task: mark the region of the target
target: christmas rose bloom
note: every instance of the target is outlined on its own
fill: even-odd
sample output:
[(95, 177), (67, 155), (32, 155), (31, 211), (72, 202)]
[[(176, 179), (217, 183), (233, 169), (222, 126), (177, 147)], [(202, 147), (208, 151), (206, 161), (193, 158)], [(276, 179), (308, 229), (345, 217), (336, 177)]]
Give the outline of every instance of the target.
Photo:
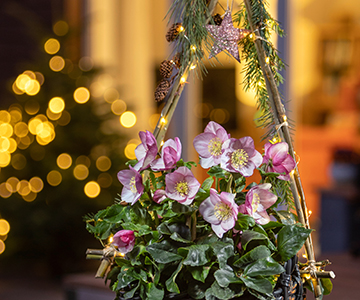
[(265, 154), (263, 159), (263, 163), (267, 164), (266, 168), (266, 172), (273, 172), (282, 174), (278, 176), (279, 179), (284, 180), (290, 180), (290, 176), (289, 173), (295, 168), (296, 164), (294, 160), (288, 152), (288, 144), (285, 142), (281, 142), (274, 144), (267, 142), (264, 147), (265, 149)]
[(140, 173), (130, 166), (129, 165), (130, 170), (123, 170), (119, 172), (118, 173), (118, 179), (123, 185), (123, 187), (121, 195), (122, 200), (133, 205), (140, 197), (144, 190), (144, 187), (142, 182), (142, 178), (140, 174)]
[(135, 154), (138, 161), (138, 163), (134, 166), (134, 170), (141, 171), (149, 167), (151, 163), (155, 160), (157, 153), (157, 143), (155, 138), (151, 132), (148, 131), (144, 132), (139, 132), (139, 136), (142, 143), (138, 145), (135, 150)]
[(244, 204), (240, 205), (239, 212), (252, 216), (257, 223), (262, 225), (267, 224), (270, 220), (270, 218), (266, 211), (266, 209), (272, 206), (277, 200), (277, 196), (270, 192), (271, 184), (269, 183), (265, 183), (251, 188), (246, 195), (246, 199)]
[(250, 137), (245, 137), (238, 139), (233, 138), (226, 140), (223, 144), (224, 153), (221, 156), (221, 168), (222, 168), (230, 172), (234, 172), (239, 173), (246, 177), (251, 176), (256, 168), (260, 166), (262, 162), (262, 157), (260, 153), (255, 149), (253, 139)]
[(175, 200), (185, 205), (189, 205), (193, 202), (194, 198), (200, 187), (200, 184), (197, 179), (193, 176), (192, 172), (188, 168), (183, 166), (178, 168), (177, 170), (172, 173), (167, 174), (165, 178), (166, 188), (166, 196), (171, 199)]
[(210, 191), (210, 196), (201, 203), (199, 207), (199, 211), (205, 220), (210, 223), (213, 230), (218, 237), (222, 238), (223, 234), (234, 227), (237, 219), (238, 211), (238, 205), (234, 202), (235, 194), (223, 192), (219, 195), (215, 189), (211, 188)]
[(135, 242), (135, 236), (133, 231), (131, 230), (120, 230), (113, 236), (113, 240), (112, 244), (118, 247), (118, 249), (121, 253), (125, 254), (129, 252), (133, 249)]
[(220, 164), (221, 160), (222, 149), (222, 145), (230, 136), (223, 127), (215, 122), (210, 121), (206, 127), (204, 132), (195, 137), (193, 143), (194, 147), (199, 154), (200, 158), (200, 165), (204, 168), (209, 168), (216, 165)]
[(175, 139), (174, 140), (170, 139), (165, 142), (161, 150), (161, 157), (153, 162), (151, 165), (151, 169), (155, 171), (160, 171), (169, 170), (175, 167), (176, 163), (180, 160), (182, 147), (179, 138), (175, 137)]

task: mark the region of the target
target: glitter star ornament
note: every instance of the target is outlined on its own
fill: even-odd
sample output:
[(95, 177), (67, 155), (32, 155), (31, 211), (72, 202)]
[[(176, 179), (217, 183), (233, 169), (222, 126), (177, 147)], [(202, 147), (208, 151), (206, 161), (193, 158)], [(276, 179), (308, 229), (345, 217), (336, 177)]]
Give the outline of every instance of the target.
[(238, 47), (238, 41), (247, 35), (250, 31), (250, 30), (235, 28), (232, 21), (231, 11), (227, 10), (224, 16), (224, 18), (220, 26), (212, 25), (206, 25), (206, 28), (215, 39), (209, 58), (211, 58), (215, 56), (222, 51), (227, 50), (236, 60), (240, 62), (239, 52)]

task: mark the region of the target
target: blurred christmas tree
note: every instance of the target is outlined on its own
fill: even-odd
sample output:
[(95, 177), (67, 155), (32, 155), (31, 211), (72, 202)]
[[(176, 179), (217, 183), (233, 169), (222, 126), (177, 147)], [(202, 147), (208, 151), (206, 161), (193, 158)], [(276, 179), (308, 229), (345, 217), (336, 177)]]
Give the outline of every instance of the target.
[[(85, 232), (82, 218), (86, 213), (97, 210), (113, 203), (113, 197), (118, 193), (120, 185), (116, 178), (116, 174), (125, 159), (124, 152), (125, 141), (119, 134), (120, 125), (118, 116), (126, 114), (126, 103), (119, 99), (119, 92), (115, 89), (104, 86), (107, 76), (94, 69), (90, 58), (71, 59), (67, 57), (64, 45), (70, 46), (74, 41), (69, 39), (69, 25), (63, 21), (57, 21), (53, 27), (54, 33), (50, 33), (39, 42), (41, 48), (36, 51), (36, 59), (30, 62), (20, 64), (21, 68), (20, 74), (12, 80), (11, 88), (13, 96), (12, 104), (1, 107), (0, 116), (0, 247), (1, 265), (20, 263), (35, 263), (38, 270), (50, 271), (54, 275), (82, 269), (83, 256), (85, 249), (94, 240)], [(93, 90), (97, 91), (96, 98), (89, 92)], [(123, 124), (121, 125), (129, 127), (133, 124)]]

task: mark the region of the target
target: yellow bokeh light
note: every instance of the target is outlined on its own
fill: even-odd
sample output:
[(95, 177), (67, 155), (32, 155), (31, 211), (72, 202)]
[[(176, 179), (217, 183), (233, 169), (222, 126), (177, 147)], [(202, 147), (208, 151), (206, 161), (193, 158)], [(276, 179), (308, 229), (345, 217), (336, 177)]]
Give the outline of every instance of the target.
[(28, 75), (24, 74), (20, 74), (17, 78), (15, 82), (18, 89), (25, 92), (25, 89), (28, 82), (32, 80)]
[(83, 56), (79, 61), (79, 66), (80, 70), (84, 71), (85, 72), (90, 71), (93, 67), (94, 64), (92, 58), (87, 56)]
[(29, 182), (30, 190), (35, 193), (38, 193), (43, 189), (44, 185), (44, 184), (41, 178), (37, 177), (34, 177), (29, 180)]
[(0, 254), (2, 254), (5, 250), (5, 244), (1, 239), (0, 241)]
[(125, 156), (129, 159), (134, 159), (136, 158), (135, 153), (135, 149), (137, 146), (137, 144), (136, 144), (131, 143), (127, 145), (124, 150)]
[(59, 97), (54, 97), (49, 101), (49, 105), (48, 106), (51, 112), (55, 113), (56, 114), (60, 113), (64, 110), (65, 106), (65, 103), (63, 99)]
[(154, 114), (150, 116), (149, 120), (149, 124), (151, 128), (155, 128), (160, 117), (160, 114)]
[(60, 154), (57, 159), (57, 165), (62, 169), (67, 169), (71, 166), (72, 162), (72, 159), (70, 155), (66, 153), (62, 153), (64, 154)]
[(120, 117), (120, 122), (122, 126), (126, 128), (130, 128), (134, 126), (136, 123), (137, 119), (135, 113), (134, 113), (130, 111), (125, 111)]
[(44, 50), (45, 48), (46, 53), (50, 54), (54, 54), (58, 52), (60, 49), (60, 43), (57, 39), (51, 38), (47, 40), (44, 45)]
[(70, 113), (65, 110), (64, 110), (61, 115), (61, 116), (57, 121), (57, 123), (61, 126), (65, 126), (70, 123), (71, 119), (71, 117)]
[(125, 101), (118, 99), (113, 102), (112, 101), (111, 107), (111, 111), (116, 115), (120, 115), (127, 110), (127, 106), (125, 102)]
[(98, 196), (100, 193), (101, 189), (98, 183), (94, 181), (90, 181), (85, 185), (84, 190), (85, 194), (90, 198), (94, 198)]
[(0, 235), (7, 235), (9, 233), (10, 229), (10, 224), (4, 219), (0, 219)]
[(30, 183), (26, 180), (21, 180), (17, 185), (17, 189), (18, 193), (22, 196), (26, 196), (27, 195), (31, 192), (29, 184)]
[(35, 200), (37, 196), (37, 193), (30, 191), (31, 192), (26, 195), (23, 195), (22, 198), (27, 202), (31, 202)]
[(40, 84), (41, 85), (44, 83), (45, 79), (43, 74), (39, 72), (35, 72), (35, 77), (36, 79)]
[(19, 89), (16, 84), (16, 81), (14, 81), (13, 85), (12, 83), (12, 88), (13, 92), (17, 95), (21, 95), (24, 94), (24, 91)]
[(12, 136), (13, 132), (13, 127), (8, 123), (4, 123), (0, 125), (0, 136), (10, 138)]
[(11, 119), (11, 114), (8, 112), (4, 110), (1, 110), (0, 113), (0, 123), (10, 123)]
[(40, 83), (36, 80), (31, 79), (31, 80), (28, 81), (25, 86), (25, 91), (27, 95), (33, 96), (37, 94), (40, 90)]
[(82, 164), (86, 166), (88, 168), (90, 167), (91, 163), (91, 162), (90, 158), (84, 155), (79, 156), (76, 160), (76, 164)]
[(18, 188), (19, 179), (15, 177), (11, 177), (7, 179), (6, 184), (6, 189), (12, 193), (14, 193), (18, 191), (17, 186)]
[(69, 26), (66, 21), (60, 20), (53, 25), (53, 30), (55, 34), (59, 36), (63, 36), (66, 35), (69, 29)]
[(62, 176), (59, 171), (53, 170), (48, 173), (47, 178), (48, 183), (52, 186), (56, 186), (60, 184), (62, 180)]
[(10, 144), (9, 149), (7, 151), (10, 153), (12, 153), (16, 151), (17, 147), (17, 142), (12, 138), (9, 139)]
[(27, 70), (22, 73), (28, 76), (32, 79), (36, 79), (36, 76), (34, 72), (30, 70)]
[(12, 192), (7, 189), (7, 186), (5, 182), (4, 182), (0, 184), (0, 196), (3, 198), (7, 198), (11, 196), (12, 194)]
[(26, 157), (23, 155), (19, 153), (18, 153), (14, 155), (13, 156), (11, 160), (11, 164), (15, 170), (20, 170), (24, 169), (27, 163)]
[(34, 117), (36, 118), (33, 118), (29, 121), (28, 126), (30, 132), (34, 135), (38, 134), (37, 133), (37, 129), (39, 125), (40, 126), (42, 123), (42, 122), (39, 118)]
[(0, 152), (8, 152), (8, 151), (10, 147), (10, 140), (6, 137), (0, 137)]
[(56, 113), (50, 112), (52, 111), (49, 108), (46, 110), (46, 114), (49, 119), (53, 121), (55, 121), (59, 119), (60, 119), (61, 115), (62, 117), (62, 112), (58, 113)]
[(111, 160), (106, 156), (100, 156), (96, 161), (96, 166), (100, 171), (105, 172), (109, 170), (111, 166)]
[(82, 164), (77, 164), (73, 171), (73, 173), (74, 177), (79, 180), (83, 180), (87, 178), (89, 174), (89, 170), (88, 167)]
[(119, 96), (119, 92), (114, 88), (108, 88), (104, 93), (104, 98), (106, 102), (111, 103), (115, 101)]
[(8, 123), (9, 123), (13, 124), (13, 125), (22, 120), (22, 110), (18, 107), (13, 106), (9, 112), (10, 118), (9, 122), (5, 122)]
[(74, 100), (78, 103), (81, 104), (86, 103), (90, 98), (90, 92), (87, 88), (83, 87), (80, 87), (76, 89), (73, 95)]
[(55, 56), (50, 59), (49, 64), (50, 69), (54, 71), (54, 72), (58, 72), (62, 70), (65, 66), (65, 60), (60, 56)]
[(97, 181), (102, 188), (106, 188), (110, 187), (113, 181), (113, 180), (110, 174), (107, 173), (103, 173), (99, 175)]
[(26, 136), (28, 134), (29, 130), (27, 124), (23, 122), (18, 122), (14, 127), (14, 131), (15, 135), (21, 138)]
[(11, 159), (11, 155), (7, 152), (0, 152), (0, 167), (5, 167), (9, 165)]

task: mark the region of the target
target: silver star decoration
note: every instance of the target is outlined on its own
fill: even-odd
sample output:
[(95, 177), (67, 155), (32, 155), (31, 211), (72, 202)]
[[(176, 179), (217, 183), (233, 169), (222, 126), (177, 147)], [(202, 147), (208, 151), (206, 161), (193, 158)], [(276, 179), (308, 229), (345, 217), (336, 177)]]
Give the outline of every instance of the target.
[(247, 35), (250, 31), (250, 30), (235, 28), (232, 21), (231, 11), (227, 10), (225, 14), (222, 22), (220, 26), (212, 25), (206, 25), (206, 28), (215, 39), (211, 52), (209, 56), (209, 59), (215, 56), (224, 50), (227, 50), (236, 60), (240, 62), (239, 52), (238, 47), (238, 41)]

